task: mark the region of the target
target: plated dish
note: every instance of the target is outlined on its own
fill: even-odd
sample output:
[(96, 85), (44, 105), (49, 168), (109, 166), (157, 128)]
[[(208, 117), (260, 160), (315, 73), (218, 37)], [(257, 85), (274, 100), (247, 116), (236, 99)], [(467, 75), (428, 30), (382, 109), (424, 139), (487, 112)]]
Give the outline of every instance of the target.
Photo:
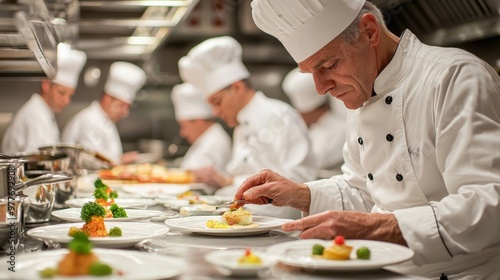
[[(144, 209), (150, 206), (152, 206), (156, 204), (156, 203), (153, 199), (139, 198), (117, 198), (113, 200), (119, 205), (119, 206), (127, 209), (128, 208), (139, 208)], [(80, 208), (86, 203), (92, 201), (94, 201), (94, 198), (88, 197), (90, 198), (82, 198), (70, 199), (65, 202), (69, 207)]]
[[(186, 271), (188, 266), (183, 260), (174, 257), (134, 251), (129, 251), (97, 248), (93, 250), (100, 260), (109, 264), (114, 268), (118, 269), (122, 274), (118, 279), (129, 280), (143, 279), (146, 280), (156, 280), (169, 278), (177, 276)], [(68, 249), (58, 249), (60, 250), (45, 251), (27, 254), (16, 259), (16, 272), (13, 273), (4, 268), (0, 273), (0, 279), (19, 279), (42, 280), (39, 271), (49, 267), (54, 267), (64, 255), (68, 253)], [(116, 275), (112, 276), (90, 276), (68, 277), (57, 276), (49, 279), (58, 280), (76, 279), (81, 280), (104, 280), (117, 279)], [(7, 256), (0, 259), (2, 264), (7, 263)], [(8, 275), (3, 275), (7, 271)]]
[[(121, 222), (130, 221), (134, 221), (146, 219), (162, 215), (163, 211), (151, 210), (129, 209), (125, 211), (127, 212), (127, 217), (117, 218), (106, 218), (103, 220), (108, 221)], [(61, 220), (71, 222), (78, 222), (82, 221), (81, 216), (81, 208), (68, 208), (70, 209), (57, 210), (52, 212), (52, 215)]]
[(190, 188), (188, 185), (178, 184), (156, 183), (149, 183), (145, 184), (130, 184), (122, 186), (122, 191), (132, 194), (138, 195), (144, 198), (154, 198), (164, 196), (175, 196), (183, 193), (190, 190)]
[[(89, 239), (95, 247), (110, 248), (124, 248), (131, 247), (143, 240), (164, 235), (169, 231), (168, 227), (161, 225), (152, 223), (130, 222), (106, 222), (105, 224), (107, 228), (119, 227), (122, 231), (122, 236), (118, 237), (90, 237)], [(74, 227), (80, 228), (83, 226), (83, 222), (81, 223), (70, 223), (38, 227), (27, 231), (27, 234), (33, 238), (44, 241), (48, 240), (53, 242), (67, 244), (73, 239), (68, 234), (69, 228)]]
[[(400, 245), (385, 242), (366, 240), (346, 240), (345, 242), (354, 248), (351, 254), (351, 259), (347, 260), (331, 260), (312, 255), (312, 247), (316, 244), (320, 244), (326, 247), (331, 245), (332, 240), (307, 239), (309, 240), (300, 240), (282, 243), (268, 247), (267, 252), (276, 254), (279, 261), (285, 264), (298, 267), (320, 270), (347, 271), (355, 271), (379, 269), (385, 266), (396, 264), (408, 260), (412, 258), (414, 253), (411, 249)], [(357, 259), (356, 254), (356, 248), (365, 247), (370, 248), (371, 254), (370, 260)]]
[(206, 224), (208, 220), (213, 220), (215, 216), (190, 216), (188, 217), (166, 220), (165, 223), (171, 228), (187, 233), (194, 233), (215, 236), (244, 236), (261, 234), (266, 233), (274, 229), (279, 229), (284, 224), (291, 221), (290, 219), (285, 219), (260, 216), (253, 216), (253, 221), (256, 225), (253, 224), (249, 227), (242, 226), (231, 228), (208, 228)]
[(107, 170), (100, 170), (98, 173), (99, 177), (108, 180), (117, 180), (137, 182), (148, 183), (169, 183), (182, 184), (194, 182), (194, 175), (190, 172), (186, 170), (174, 168), (168, 168), (162, 165), (147, 163), (136, 163), (138, 164), (119, 165)]
[(252, 254), (258, 257), (260, 261), (259, 263), (241, 263), (240, 259), (245, 255), (247, 250), (243, 249), (237, 249), (233, 250), (220, 250), (211, 252), (205, 255), (205, 260), (210, 263), (213, 264), (220, 273), (225, 275), (240, 276), (255, 276), (261, 271), (266, 270), (278, 262), (275, 256), (267, 253), (266, 252), (251, 250)]

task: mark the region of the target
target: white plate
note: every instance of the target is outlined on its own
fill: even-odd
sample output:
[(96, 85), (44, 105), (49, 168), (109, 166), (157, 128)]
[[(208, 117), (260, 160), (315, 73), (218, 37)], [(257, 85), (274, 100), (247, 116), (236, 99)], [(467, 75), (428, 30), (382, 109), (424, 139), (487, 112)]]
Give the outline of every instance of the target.
[[(414, 254), (412, 250), (403, 246), (391, 243), (367, 240), (345, 240), (346, 244), (354, 247), (351, 256), (351, 260), (330, 260), (319, 257), (312, 257), (312, 248), (314, 244), (320, 244), (326, 247), (331, 246), (332, 241), (321, 240), (317, 239), (310, 239), (306, 240), (301, 240), (282, 243), (268, 247), (267, 252), (278, 255), (279, 261), (285, 264), (305, 268), (321, 270), (352, 271), (368, 270), (379, 269), (386, 266), (402, 262), (410, 259)], [(367, 260), (361, 260), (356, 258), (356, 250), (360, 247), (369, 247), (371, 254), (371, 258)]]
[(161, 196), (165, 196), (178, 195), (190, 190), (190, 188), (188, 185), (176, 184), (151, 183), (150, 183), (143, 184), (128, 184), (122, 186), (122, 191), (133, 194), (137, 194), (145, 198), (153, 198)]
[(224, 250), (214, 251), (209, 253), (205, 255), (205, 260), (210, 263), (213, 264), (220, 273), (225, 275), (240, 276), (250, 276), (257, 275), (261, 271), (267, 269), (277, 263), (277, 260), (275, 256), (261, 251), (252, 250), (252, 253), (257, 256), (262, 260), (262, 264), (252, 264), (248, 265), (244, 264), (239, 264), (237, 260), (245, 254), (245, 249), (237, 249), (235, 250)]
[[(49, 279), (58, 280), (67, 280), (71, 279), (86, 280), (108, 280), (113, 279), (134, 280), (138, 279), (151, 280), (156, 280), (169, 278), (177, 276), (181, 274), (187, 270), (188, 266), (183, 260), (170, 256), (158, 255), (142, 252), (96, 248), (98, 249), (93, 249), (99, 260), (110, 265), (115, 270), (122, 272), (123, 276), (112, 276), (102, 277), (93, 276), (67, 277), (55, 277)], [(47, 278), (40, 278), (39, 271), (50, 267), (55, 268), (59, 262), (68, 251), (67, 249), (60, 249), (58, 250), (46, 251), (20, 255), (16, 257), (15, 273), (10, 272), (5, 267), (0, 273), (0, 279), (4, 279), (1, 273), (9, 273), (8, 279), (19, 279), (42, 280)], [(0, 267), (4, 267), (8, 260), (8, 257), (2, 257)]]
[[(127, 209), (128, 208), (147, 208), (148, 206), (152, 206), (156, 204), (156, 203), (153, 199), (135, 198), (117, 198), (113, 200), (115, 201), (115, 203), (119, 206)], [(79, 198), (75, 199), (69, 199), (64, 203), (70, 207), (81, 208), (85, 203), (89, 202), (94, 201), (94, 198)]]
[[(119, 218), (105, 218), (105, 221), (121, 222), (130, 221), (134, 221), (139, 220), (146, 219), (164, 214), (162, 211), (152, 210), (127, 209), (126, 208), (127, 217)], [(68, 208), (70, 209), (57, 210), (52, 212), (52, 215), (62, 220), (70, 222), (82, 222), (81, 215), (81, 208)]]
[[(165, 207), (170, 208), (177, 210), (184, 206), (191, 206), (207, 204), (208, 205), (220, 205), (224, 203), (231, 202), (234, 197), (224, 196), (198, 195), (200, 196), (189, 196), (181, 198), (174, 196), (159, 198), (155, 199), (156, 202), (164, 205)], [(196, 203), (190, 203), (192, 199)]]
[(168, 220), (164, 222), (170, 227), (186, 233), (195, 233), (214, 236), (245, 236), (266, 233), (273, 229), (281, 228), (282, 225), (293, 220), (259, 216), (253, 216), (253, 222), (258, 224), (258, 227), (218, 229), (207, 228), (206, 223), (209, 220), (215, 219), (220, 220), (222, 216), (191, 216), (187, 217)]
[[(149, 238), (160, 236), (166, 234), (170, 228), (154, 223), (128, 222), (106, 222), (105, 225), (108, 231), (113, 227), (118, 227), (122, 229), (122, 237), (90, 237), (89, 239), (96, 247), (113, 248), (124, 248), (133, 246), (139, 242)], [(76, 227), (81, 228), (84, 223), (67, 223), (65, 224), (52, 225), (39, 227), (32, 229), (27, 232), (28, 235), (36, 239), (43, 240), (47, 240), (59, 243), (68, 243), (73, 239), (68, 234), (69, 227)]]

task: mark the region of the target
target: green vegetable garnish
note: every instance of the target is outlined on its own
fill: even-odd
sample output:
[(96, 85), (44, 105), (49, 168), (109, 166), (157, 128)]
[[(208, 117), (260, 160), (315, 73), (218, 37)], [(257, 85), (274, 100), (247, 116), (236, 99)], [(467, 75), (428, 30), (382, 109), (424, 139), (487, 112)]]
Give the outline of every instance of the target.
[(118, 227), (114, 227), (110, 229), (109, 234), (110, 237), (118, 237), (122, 236), (122, 232), (121, 228)]
[(115, 203), (116, 204), (112, 204), (110, 208), (109, 208), (113, 215), (113, 218), (118, 218), (127, 217), (127, 214), (124, 208), (120, 207)]
[(106, 189), (107, 187), (108, 186), (104, 184), (100, 178), (97, 178), (94, 183), (95, 188), (102, 188)]
[(42, 270), (41, 270), (39, 274), (41, 278), (52, 278), (56, 276), (57, 274), (57, 273), (56, 269), (52, 268), (46, 268)]
[(110, 198), (114, 199), (118, 197), (118, 193), (116, 191), (112, 191), (109, 195)]
[(95, 202), (88, 202), (83, 205), (81, 212), (81, 219), (86, 222), (90, 222), (91, 221), (91, 217), (94, 216), (105, 217), (106, 213), (105, 209), (100, 205)]
[(112, 274), (112, 269), (109, 265), (99, 262), (94, 262), (96, 263), (92, 263), (89, 268), (89, 274), (95, 276), (104, 276)]
[(314, 244), (312, 250), (312, 254), (315, 255), (322, 255), (324, 250), (324, 246), (323, 246), (319, 244)]
[(76, 232), (73, 239), (69, 244), (68, 247), (70, 251), (73, 251), (79, 254), (89, 254), (92, 248), (92, 245), (89, 240), (87, 235), (85, 233), (81, 232)]
[(96, 188), (94, 191), (93, 196), (97, 199), (102, 199), (106, 200), (108, 199), (108, 195), (105, 188)]
[(369, 248), (365, 247), (359, 247), (356, 252), (358, 260), (359, 259), (370, 259), (371, 255)]

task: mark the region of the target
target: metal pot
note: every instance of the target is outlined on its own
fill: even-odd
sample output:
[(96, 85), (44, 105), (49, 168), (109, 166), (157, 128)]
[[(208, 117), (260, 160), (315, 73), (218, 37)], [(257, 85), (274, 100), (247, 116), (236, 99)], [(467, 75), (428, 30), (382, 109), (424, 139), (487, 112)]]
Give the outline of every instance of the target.
[(40, 154), (50, 155), (60, 153), (66, 154), (69, 158), (69, 168), (70, 166), (69, 172), (74, 175), (81, 175), (86, 174), (86, 170), (82, 168), (81, 153), (85, 151), (83, 146), (76, 144), (56, 144), (58, 145), (39, 147)]
[(25, 229), (25, 215), (29, 206), (29, 201), (22, 196), (14, 196), (12, 197), (0, 198), (0, 251), (5, 251), (8, 253), (13, 251), (15, 252), (18, 246), (20, 238), (23, 236)]
[(70, 160), (69, 156), (65, 153), (57, 151), (53, 151), (55, 152), (49, 152), (37, 154), (26, 154), (22, 156), (27, 160), (24, 164), (24, 171), (26, 176), (28, 176), (26, 173), (30, 171), (48, 171), (51, 173), (70, 173)]

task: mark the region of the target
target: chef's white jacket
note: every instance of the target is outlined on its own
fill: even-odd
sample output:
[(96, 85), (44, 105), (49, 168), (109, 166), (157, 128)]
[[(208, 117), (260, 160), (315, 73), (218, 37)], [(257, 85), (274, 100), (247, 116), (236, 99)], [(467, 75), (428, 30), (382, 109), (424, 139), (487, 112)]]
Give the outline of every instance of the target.
[(60, 141), (60, 132), (56, 122), (54, 113), (40, 94), (34, 93), (31, 97), (18, 111), (11, 122), (3, 137), (2, 144), (2, 153), (13, 155), (17, 153), (37, 153), (39, 147), (54, 145)]
[(231, 139), (229, 135), (219, 123), (214, 123), (192, 143), (190, 147), (184, 156), (180, 165), (181, 168), (194, 170), (209, 166), (211, 166), (217, 170), (221, 171), (225, 171), (225, 168), (231, 157)]
[[(237, 116), (238, 125), (233, 131), (233, 150), (232, 159), (227, 167), (227, 172), (234, 177), (234, 187), (226, 187), (215, 193), (221, 195), (234, 195), (236, 188), (248, 177), (257, 173), (261, 170), (267, 168), (273, 170), (298, 182), (305, 182), (316, 178), (317, 169), (310, 141), (307, 132), (307, 127), (302, 118), (296, 110), (288, 104), (282, 101), (266, 97), (262, 92), (258, 91), (252, 98), (239, 112)], [(277, 207), (270, 205), (259, 206), (255, 205), (246, 205), (253, 213), (288, 218), (299, 218), (301, 213), (288, 207)]]
[(62, 137), (62, 141), (66, 143), (76, 143), (81, 145), (86, 149), (98, 152), (116, 163), (120, 163), (123, 152), (121, 140), (116, 125), (109, 118), (98, 101), (93, 101), (90, 105), (79, 112), (67, 123), (63, 130)]
[(483, 61), (468, 53), (458, 49), (433, 47), (422, 44), (410, 31), (405, 31), (393, 59), (375, 80), (374, 89), (376, 96), (371, 97), (362, 107), (349, 113), (347, 124), (347, 140), (344, 152), (344, 175), (309, 183), (312, 200), (308, 215), (331, 209), (355, 210), (393, 213), (409, 246), (415, 253), (412, 264), (408, 264), (405, 269), (426, 277), (439, 277), (440, 273), (466, 275), (476, 279), (497, 279), (500, 272), (500, 157), (500, 79), (493, 69)]
[[(345, 142), (345, 113), (336, 111), (337, 108), (332, 108), (332, 110), (325, 112), (317, 121), (310, 125), (308, 131), (312, 144), (313, 152), (319, 168), (325, 170), (333, 170), (340, 169), (340, 166), (343, 162), (343, 146)], [(345, 111), (346, 107), (339, 109)]]

